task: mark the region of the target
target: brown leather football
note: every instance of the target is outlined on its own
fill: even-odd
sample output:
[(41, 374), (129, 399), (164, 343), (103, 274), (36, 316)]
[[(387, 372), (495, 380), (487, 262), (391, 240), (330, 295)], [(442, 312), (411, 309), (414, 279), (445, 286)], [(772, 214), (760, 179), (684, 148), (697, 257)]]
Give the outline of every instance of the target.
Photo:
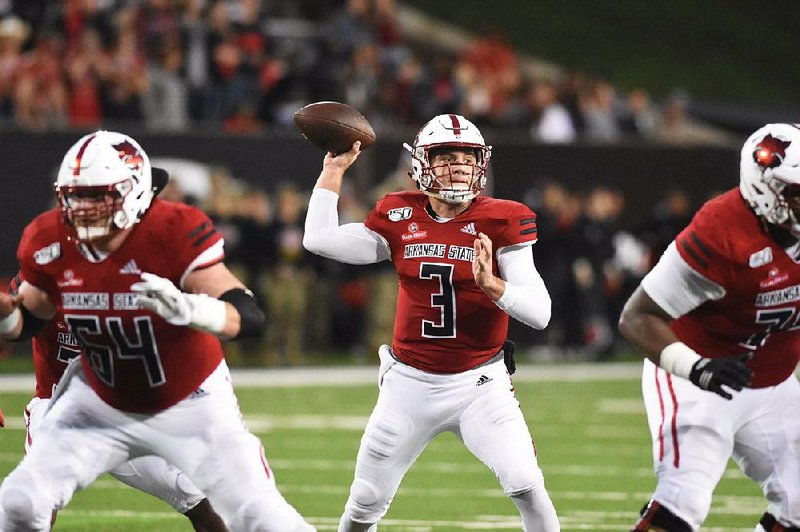
[(361, 151), (374, 143), (376, 138), (373, 128), (364, 116), (353, 107), (343, 103), (328, 101), (323, 101), (307, 105), (294, 113), (294, 121), (304, 137), (318, 147), (326, 151), (338, 154), (348, 151), (356, 140), (361, 141)]

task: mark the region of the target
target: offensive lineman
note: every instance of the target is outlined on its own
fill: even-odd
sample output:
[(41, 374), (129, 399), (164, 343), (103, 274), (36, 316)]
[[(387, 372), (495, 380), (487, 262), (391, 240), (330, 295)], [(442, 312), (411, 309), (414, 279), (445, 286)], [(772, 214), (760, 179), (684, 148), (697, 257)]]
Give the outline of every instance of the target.
[(473, 123), (458, 115), (439, 115), (422, 127), (412, 146), (404, 145), (412, 154), (413, 178), (422, 192), (387, 194), (371, 211), (365, 223), (338, 225), (337, 201), (345, 170), (358, 158), (360, 145), (357, 141), (350, 151), (336, 156), (328, 154), (309, 203), (303, 244), (311, 252), (348, 263), (367, 264), (392, 259), (400, 280), (393, 344), (380, 347), (379, 397), (363, 435), (349, 497), (339, 524), (339, 532), (374, 531), (387, 510), (405, 473), (434, 436), (447, 430), (456, 434), (473, 454), (490, 467), (520, 512), (526, 531), (559, 531), (557, 515), (546, 489), (531, 437), (510, 383), (502, 349), (510, 315), (532, 327), (543, 329), (550, 319), (551, 299), (533, 263), (531, 246), (537, 239), (535, 214), (520, 203), (478, 196), (484, 188), (491, 150)]
[[(125, 484), (163, 500), (189, 519), (195, 530), (206, 532), (223, 532), (227, 529), (206, 498), (182, 472), (158, 456), (141, 456), (125, 463), (108, 473)], [(36, 383), (34, 398), (25, 406), (24, 417), (26, 428), (25, 452), (29, 452), (58, 383), (69, 364), (77, 363), (81, 350), (80, 345), (70, 332), (62, 317), (57, 314), (31, 339)], [(9, 289), (11, 295), (18, 293), (22, 281), (19, 274), (12, 279)]]
[(800, 532), (800, 385), (794, 374), (800, 355), (800, 161), (800, 127), (796, 124), (768, 124), (749, 136), (741, 151), (739, 186), (706, 203), (673, 242), (627, 302), (619, 323), (621, 332), (646, 353), (642, 383), (644, 400), (653, 443), (654, 468), (659, 482), (633, 531), (696, 531), (708, 516), (713, 492), (731, 456), (747, 476), (759, 483), (769, 502), (755, 532)]
[(31, 337), (44, 323), (60, 312), (82, 348), (80, 368), (65, 374), (29, 452), (0, 486), (0, 528), (4, 530), (49, 530), (51, 512), (64, 507), (75, 493), (99, 476), (138, 456), (157, 455), (179, 468), (194, 482), (231, 530), (299, 531), (314, 530), (279, 493), (259, 440), (244, 427), (218, 337), (235, 338), (262, 334), (265, 319), (250, 293), (224, 264), (223, 241), (206, 215), (191, 206), (154, 199), (149, 158), (134, 139), (119, 133), (100, 131), (82, 137), (65, 155), (55, 184), (59, 207), (40, 215), (25, 229), (16, 254), (24, 280), (17, 296), (0, 295), (0, 335), (8, 339)]

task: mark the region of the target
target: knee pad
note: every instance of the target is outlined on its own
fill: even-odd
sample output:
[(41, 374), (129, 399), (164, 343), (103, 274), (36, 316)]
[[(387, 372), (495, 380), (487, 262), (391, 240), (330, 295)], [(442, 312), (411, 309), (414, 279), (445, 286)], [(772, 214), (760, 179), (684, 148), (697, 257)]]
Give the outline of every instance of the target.
[[(16, 528), (24, 530), (49, 530), (52, 512), (55, 508), (55, 502), (51, 500), (49, 490), (43, 489), (42, 485), (30, 471), (18, 469), (11, 474), (6, 481), (0, 500), (6, 522)], [(0, 523), (1, 530), (4, 524)]]
[(378, 521), (385, 513), (389, 502), (379, 494), (375, 486), (367, 480), (361, 479), (355, 479), (351, 487), (346, 511), (354, 521), (365, 523), (373, 523)]
[(631, 532), (692, 532), (691, 526), (685, 521), (678, 517), (655, 500), (652, 500), (643, 507), (640, 513), (640, 517)]

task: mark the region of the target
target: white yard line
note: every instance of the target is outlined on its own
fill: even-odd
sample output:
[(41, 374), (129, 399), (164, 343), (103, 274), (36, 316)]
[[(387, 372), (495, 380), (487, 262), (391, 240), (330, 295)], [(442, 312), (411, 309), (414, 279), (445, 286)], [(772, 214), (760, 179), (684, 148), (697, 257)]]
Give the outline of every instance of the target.
[[(375, 384), (377, 376), (377, 366), (357, 366), (353, 367), (310, 367), (286, 368), (232, 369), (233, 382), (238, 387), (288, 387), (328, 385), (333, 386), (342, 386), (358, 384)], [(546, 364), (540, 365), (520, 364), (512, 379), (521, 382), (536, 381), (598, 381), (635, 379), (641, 376), (641, 363), (637, 362), (617, 363)], [(35, 382), (32, 374), (0, 375), (0, 392), (33, 392)]]

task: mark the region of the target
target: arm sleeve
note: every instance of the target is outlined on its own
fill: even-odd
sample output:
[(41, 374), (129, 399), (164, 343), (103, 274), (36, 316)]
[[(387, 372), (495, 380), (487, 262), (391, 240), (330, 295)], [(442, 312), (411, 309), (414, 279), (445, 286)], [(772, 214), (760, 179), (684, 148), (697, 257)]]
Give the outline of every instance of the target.
[(725, 296), (725, 289), (720, 285), (699, 273), (688, 264), (677, 250), (674, 240), (665, 251), (659, 261), (641, 282), (641, 286), (651, 299), (674, 318), (684, 315), (708, 300), (716, 300)]
[(542, 329), (546, 327), (551, 317), (551, 299), (543, 280), (535, 267), (531, 247), (531, 243), (502, 248), (498, 251), (497, 257), (500, 276), (505, 282), (505, 290), (502, 297), (495, 303), (512, 317), (535, 329)]
[(339, 226), (337, 208), (338, 194), (324, 189), (315, 189), (312, 194), (306, 218), (303, 245), (310, 252), (348, 264), (370, 264), (390, 259), (389, 247), (382, 236), (366, 227), (363, 223), (352, 223)]

